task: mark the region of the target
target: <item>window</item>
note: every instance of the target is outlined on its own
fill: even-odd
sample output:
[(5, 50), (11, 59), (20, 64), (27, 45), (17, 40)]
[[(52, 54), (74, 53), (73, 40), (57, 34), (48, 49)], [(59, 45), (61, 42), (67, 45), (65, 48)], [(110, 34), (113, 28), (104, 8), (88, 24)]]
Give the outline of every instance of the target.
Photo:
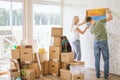
[(47, 50), (49, 49), (51, 37), (51, 27), (60, 27), (61, 21), (60, 6), (49, 5), (39, 4), (33, 4), (33, 38), (37, 40), (39, 48), (45, 48)]
[(0, 1), (0, 43), (1, 41), (0, 46), (0, 53), (1, 51), (0, 55), (0, 59), (1, 57), (4, 58), (8, 58), (10, 57), (11, 49), (12, 49), (14, 45), (16, 45), (20, 44), (20, 40), (22, 39), (22, 26), (23, 28), (22, 23), (23, 21), (22, 16), (23, 18), (22, 8), (22, 3), (20, 2), (16, 2), (4, 1)]

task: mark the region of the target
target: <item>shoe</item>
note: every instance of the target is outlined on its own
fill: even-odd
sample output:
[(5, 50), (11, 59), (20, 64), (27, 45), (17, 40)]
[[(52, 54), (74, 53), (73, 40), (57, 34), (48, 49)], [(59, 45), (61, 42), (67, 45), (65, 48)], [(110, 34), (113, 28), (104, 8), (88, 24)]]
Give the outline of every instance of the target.
[(106, 77), (103, 78), (106, 80), (110, 80), (110, 76)]
[(96, 78), (96, 80), (102, 80), (100, 78)]
[(100, 76), (97, 76), (97, 78), (100, 78)]
[(105, 80), (109, 80), (109, 77), (107, 75), (105, 78), (104, 76)]

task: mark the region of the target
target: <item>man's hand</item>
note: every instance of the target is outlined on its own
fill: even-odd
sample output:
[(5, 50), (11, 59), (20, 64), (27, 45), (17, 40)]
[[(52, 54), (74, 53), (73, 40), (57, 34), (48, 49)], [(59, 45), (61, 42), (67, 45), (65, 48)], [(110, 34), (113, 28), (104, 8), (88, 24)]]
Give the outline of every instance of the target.
[(111, 12), (108, 7), (107, 9), (106, 7), (106, 12), (107, 16), (106, 21), (109, 21), (113, 19), (112, 14), (111, 16)]
[(106, 8), (106, 13), (110, 13), (112, 12), (108, 9), (110, 8)]

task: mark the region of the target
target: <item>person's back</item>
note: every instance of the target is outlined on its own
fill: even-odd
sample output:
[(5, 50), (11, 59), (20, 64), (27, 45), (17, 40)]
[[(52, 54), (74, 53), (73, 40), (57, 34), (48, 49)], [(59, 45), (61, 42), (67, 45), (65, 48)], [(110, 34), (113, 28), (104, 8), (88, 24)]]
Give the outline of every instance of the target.
[(96, 40), (107, 40), (108, 39), (106, 29), (105, 27), (106, 19), (103, 19), (99, 20), (93, 23), (95, 24), (91, 25), (93, 26), (91, 27), (90, 28), (91, 33), (93, 33), (95, 37), (93, 38)]

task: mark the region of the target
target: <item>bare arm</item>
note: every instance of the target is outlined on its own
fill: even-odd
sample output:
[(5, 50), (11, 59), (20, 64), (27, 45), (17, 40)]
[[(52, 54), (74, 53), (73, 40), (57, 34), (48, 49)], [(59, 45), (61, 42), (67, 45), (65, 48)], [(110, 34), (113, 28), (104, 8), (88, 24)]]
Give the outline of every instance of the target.
[(109, 9), (110, 8), (106, 8), (107, 17), (106, 20), (107, 22), (113, 19), (113, 18)]
[(84, 34), (87, 30), (89, 27), (86, 27), (83, 31), (78, 28), (77, 27), (77, 31), (81, 34)]
[(86, 20), (83, 21), (83, 22), (78, 25), (80, 26), (86, 23)]

